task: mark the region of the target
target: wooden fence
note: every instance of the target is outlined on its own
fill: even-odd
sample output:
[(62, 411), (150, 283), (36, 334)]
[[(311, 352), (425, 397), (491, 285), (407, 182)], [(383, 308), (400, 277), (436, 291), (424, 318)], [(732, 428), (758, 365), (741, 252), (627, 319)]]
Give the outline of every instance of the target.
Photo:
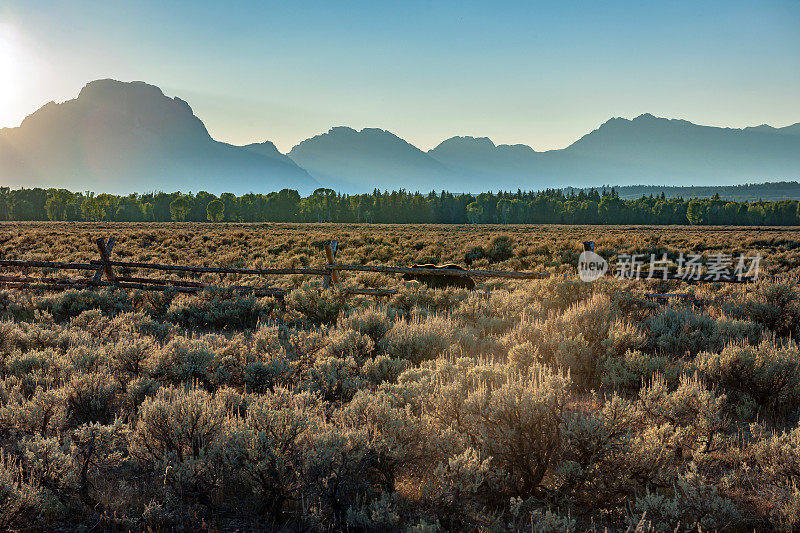
[[(195, 293), (211, 288), (221, 288), (262, 296), (270, 296), (282, 299), (288, 291), (280, 288), (237, 285), (218, 285), (185, 280), (124, 275), (131, 270), (144, 270), (198, 274), (233, 274), (267, 276), (274, 275), (300, 275), (323, 277), (325, 287), (335, 286), (341, 283), (339, 272), (374, 272), (386, 274), (404, 274), (458, 277), (516, 279), (540, 279), (549, 277), (549, 273), (509, 271), (467, 270), (416, 268), (370, 265), (355, 265), (337, 264), (336, 257), (338, 246), (336, 240), (324, 245), (326, 264), (320, 268), (262, 268), (207, 267), (122, 261), (111, 259), (116, 239), (112, 237), (108, 239), (98, 238), (95, 242), (100, 258), (86, 263), (74, 263), (55, 261), (12, 260), (0, 259), (0, 266), (25, 272), (33, 268), (48, 271), (93, 271), (93, 277), (55, 277), (49, 276), (31, 277), (26, 273), (19, 275), (0, 275), (0, 286), (25, 289), (58, 290), (77, 288), (115, 287), (151, 291), (175, 291), (181, 293)], [(396, 289), (347, 288), (343, 289), (347, 294), (381, 296), (389, 296), (397, 293)], [(753, 278), (732, 279), (704, 276), (697, 279), (685, 279), (671, 272), (666, 279), (679, 279), (692, 282), (753, 282)], [(690, 299), (691, 295), (680, 293), (648, 294), (649, 298), (660, 301), (672, 298)]]
[[(332, 241), (324, 246), (327, 263), (321, 268), (266, 268), (262, 269), (223, 267), (206, 267), (111, 260), (115, 240), (112, 236), (107, 240), (100, 238), (95, 241), (100, 256), (100, 260), (92, 260), (87, 263), (73, 263), (57, 261), (17, 260), (0, 259), (0, 267), (24, 270), (33, 268), (56, 271), (93, 271), (93, 277), (76, 278), (34, 277), (26, 275), (0, 276), (0, 285), (15, 288), (51, 290), (61, 290), (71, 288), (116, 287), (128, 289), (159, 291), (172, 290), (183, 293), (194, 293), (221, 286), (198, 282), (165, 278), (139, 277), (120, 275), (116, 268), (126, 270), (146, 270), (200, 274), (233, 274), (266, 276), (273, 275), (302, 275), (323, 277), (325, 287), (341, 284), (339, 271), (376, 272), (388, 274), (406, 274), (460, 277), (523, 279), (542, 279), (550, 274), (528, 272), (468, 270), (455, 270), (336, 264), (337, 241)], [(246, 286), (242, 285), (224, 285), (226, 289), (263, 296), (284, 297), (287, 291), (279, 288)], [(394, 289), (348, 288), (342, 289), (349, 294), (387, 296), (397, 293)]]

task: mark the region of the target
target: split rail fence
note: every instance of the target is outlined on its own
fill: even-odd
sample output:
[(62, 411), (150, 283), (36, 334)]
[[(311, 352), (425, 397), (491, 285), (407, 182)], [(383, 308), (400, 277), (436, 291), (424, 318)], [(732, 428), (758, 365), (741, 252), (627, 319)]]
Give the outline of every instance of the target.
[[(323, 277), (325, 287), (340, 284), (339, 272), (343, 271), (444, 276), (466, 276), (480, 278), (537, 279), (546, 278), (549, 274), (530, 272), (428, 269), (382, 266), (336, 264), (337, 241), (332, 241), (324, 246), (327, 263), (321, 268), (269, 268), (261, 269), (222, 267), (206, 267), (122, 261), (110, 259), (116, 240), (112, 237), (107, 240), (99, 237), (95, 242), (101, 259), (86, 263), (73, 263), (57, 261), (15, 260), (0, 259), (0, 267), (27, 271), (32, 268), (56, 271), (94, 271), (93, 277), (71, 278), (46, 276), (34, 277), (27, 275), (0, 275), (0, 285), (13, 288), (49, 290), (60, 290), (72, 288), (116, 287), (120, 288), (157, 291), (171, 290), (182, 293), (196, 293), (211, 288), (222, 288), (262, 296), (284, 297), (288, 291), (278, 288), (231, 285), (222, 286), (194, 281), (121, 275), (114, 268), (120, 268), (125, 271), (136, 270), (148, 270), (200, 274), (233, 274), (266, 276), (273, 275), (303, 275)], [(349, 294), (380, 296), (389, 296), (398, 292), (394, 289), (348, 288), (343, 289)]]
[[(111, 259), (115, 243), (115, 237), (105, 238), (97, 238), (95, 243), (101, 259), (82, 263), (53, 261), (17, 260), (0, 259), (0, 267), (23, 272), (16, 275), (0, 275), (0, 285), (11, 288), (48, 290), (81, 289), (101, 287), (113, 287), (151, 291), (175, 291), (181, 293), (195, 293), (212, 288), (221, 288), (262, 296), (270, 296), (282, 299), (287, 293), (287, 289), (238, 285), (219, 285), (186, 280), (125, 275), (132, 270), (145, 270), (197, 274), (233, 274), (267, 276), (274, 275), (302, 275), (323, 277), (324, 288), (341, 284), (339, 273), (343, 271), (455, 277), (520, 279), (540, 279), (550, 277), (549, 273), (509, 271), (467, 270), (416, 268), (370, 265), (349, 265), (336, 263), (337, 240), (324, 245), (326, 264), (320, 268), (266, 268), (262, 269), (221, 267), (207, 267), (121, 261)], [(58, 277), (48, 276), (32, 277), (27, 274), (29, 269), (42, 269), (48, 271), (93, 271), (93, 277)], [(347, 288), (342, 289), (349, 295), (390, 296), (397, 293), (397, 289)], [(647, 294), (649, 298), (661, 301), (673, 298), (691, 299), (692, 295), (681, 293)], [(716, 281), (747, 282), (755, 279), (729, 280), (699, 278), (691, 281)], [(670, 273), (666, 279), (683, 279)]]

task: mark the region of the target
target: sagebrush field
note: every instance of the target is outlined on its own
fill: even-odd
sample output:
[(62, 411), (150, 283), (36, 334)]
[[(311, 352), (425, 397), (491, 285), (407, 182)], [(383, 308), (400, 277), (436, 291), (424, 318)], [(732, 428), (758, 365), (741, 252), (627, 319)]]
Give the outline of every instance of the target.
[[(292, 289), (284, 303), (220, 290), (195, 295), (114, 290), (49, 292), (0, 290), (0, 529), (22, 530), (411, 531), (792, 531), (800, 528), (800, 348), (800, 289), (794, 282), (765, 280), (748, 285), (605, 279), (584, 284), (575, 273), (582, 240), (596, 240), (598, 253), (610, 258), (619, 253), (761, 253), (763, 274), (800, 275), (800, 229), (583, 226), (461, 226), (0, 223), (0, 258), (82, 261), (97, 259), (94, 238), (116, 236), (115, 259), (173, 264), (250, 267), (322, 266), (322, 243), (339, 240), (339, 263), (409, 265), (416, 262), (454, 262), (477, 269), (549, 271), (551, 278), (533, 281), (479, 280), (477, 290), (434, 289), (390, 275), (342, 272), (343, 286), (397, 288), (396, 296), (378, 298), (347, 296), (339, 289), (322, 290), (320, 278), (203, 275), (194, 279), (216, 284), (263, 285)], [(648, 293), (692, 293), (693, 302), (653, 303)]]

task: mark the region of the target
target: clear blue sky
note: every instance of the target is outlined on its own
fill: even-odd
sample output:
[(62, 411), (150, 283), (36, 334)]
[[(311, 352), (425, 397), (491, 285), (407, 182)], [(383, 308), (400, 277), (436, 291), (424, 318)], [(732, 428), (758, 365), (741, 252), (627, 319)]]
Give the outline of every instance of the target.
[(14, 126), (45, 102), (73, 99), (86, 82), (99, 78), (146, 81), (188, 101), (215, 138), (239, 144), (270, 139), (284, 152), (301, 140), (336, 125), (386, 128), (425, 150), (452, 135), (488, 136), (498, 143), (526, 143), (539, 150), (565, 146), (612, 116), (633, 117), (644, 112), (706, 124), (737, 127), (767, 123), (780, 126), (800, 121), (800, 1), (522, 2), (248, 2), (113, 1), (0, 0), (0, 126)]

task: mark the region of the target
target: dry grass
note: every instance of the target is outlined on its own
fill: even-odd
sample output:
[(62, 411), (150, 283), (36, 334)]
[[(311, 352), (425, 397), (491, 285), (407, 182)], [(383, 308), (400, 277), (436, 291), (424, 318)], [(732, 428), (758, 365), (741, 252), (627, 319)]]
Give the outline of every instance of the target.
[[(78, 261), (95, 260), (94, 237), (116, 236), (115, 256), (133, 261), (250, 267), (316, 266), (324, 262), (320, 245), (333, 237), (340, 241), (339, 262), (406, 265), (422, 261), (463, 262), (477, 245), (487, 251), (472, 267), (549, 271), (553, 278), (533, 281), (485, 280), (476, 292), (453, 288), (433, 290), (389, 276), (344, 275), (346, 284), (396, 287), (398, 295), (381, 301), (322, 290), (318, 280), (280, 276), (268, 284), (293, 289), (283, 307), (270, 300), (217, 292), (194, 296), (115, 291), (39, 293), (0, 290), (0, 527), (7, 529), (230, 530), (296, 529), (320, 531), (439, 530), (553, 531), (796, 530), (800, 525), (800, 430), (798, 424), (800, 352), (794, 341), (800, 333), (800, 289), (790, 282), (738, 285), (605, 280), (588, 285), (576, 280), (575, 267), (581, 240), (595, 240), (600, 253), (760, 252), (768, 272), (800, 275), (800, 229), (752, 228), (517, 226), (430, 226), (5, 223), (0, 234), (2, 258)], [(649, 303), (644, 294), (655, 291), (692, 291), (701, 300), (695, 305)], [(198, 278), (212, 283), (266, 283), (259, 277), (205, 275)], [(511, 254), (489, 253), (498, 234), (507, 237)]]

